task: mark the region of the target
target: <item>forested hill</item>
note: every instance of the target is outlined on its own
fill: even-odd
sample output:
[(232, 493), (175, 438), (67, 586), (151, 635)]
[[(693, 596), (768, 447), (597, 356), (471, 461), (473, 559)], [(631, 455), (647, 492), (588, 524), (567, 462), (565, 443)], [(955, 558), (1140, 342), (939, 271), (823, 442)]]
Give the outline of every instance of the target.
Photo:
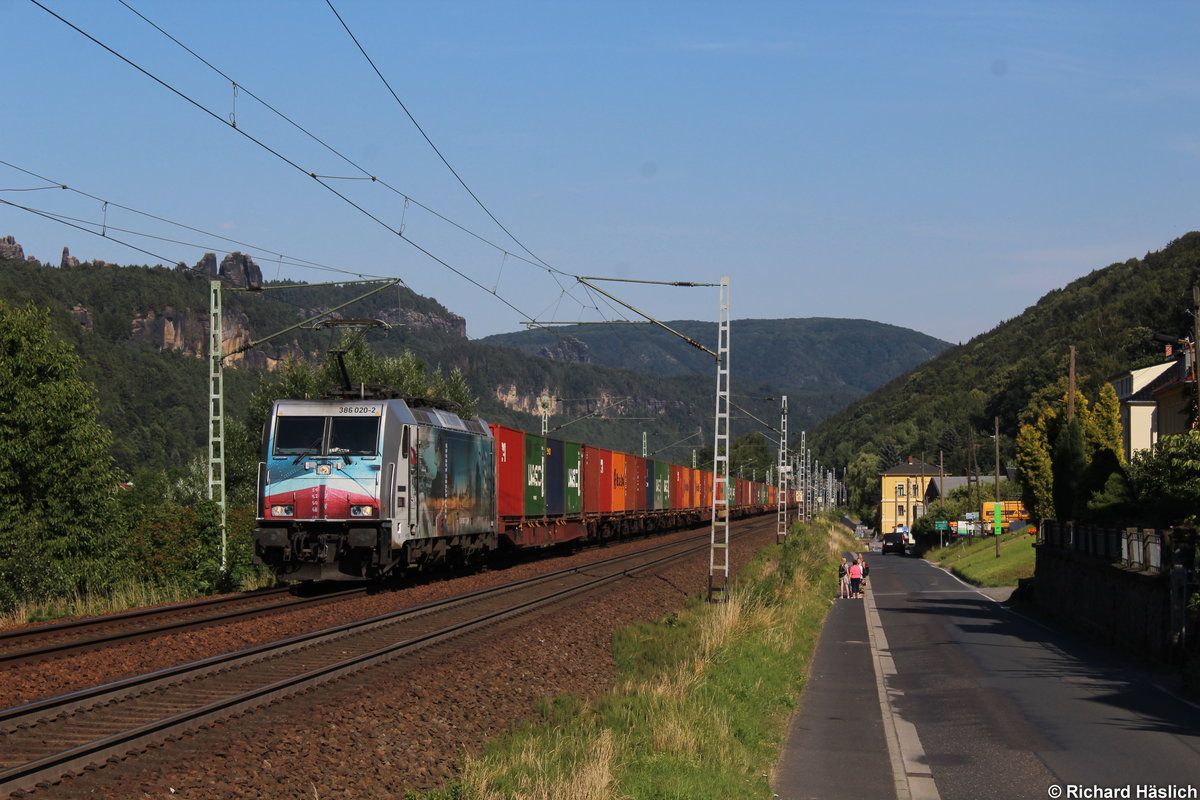
[[(92, 263), (47, 266), (22, 259), (0, 259), (0, 299), (16, 307), (28, 303), (49, 310), (57, 334), (71, 344), (81, 359), (81, 376), (98, 389), (101, 424), (113, 432), (113, 450), (119, 466), (131, 473), (139, 469), (182, 465), (207, 447), (208, 399), (206, 351), (209, 307), (209, 277), (191, 270)], [(319, 287), (298, 286), (276, 291), (223, 293), (226, 351), (294, 325), (317, 310), (330, 308), (364, 294), (369, 286)], [(435, 302), (399, 286), (354, 305), (351, 314), (385, 319), (393, 325), (385, 343), (393, 352), (405, 347), (435, 349), (463, 337), (463, 321)], [(321, 358), (338, 333), (300, 328), (230, 360), (225, 383), (227, 406), (234, 415), (242, 411), (263, 370), (273, 369), (285, 355)]]
[[(502, 345), (506, 337), (473, 342), (465, 338), (465, 322), (434, 300), (394, 286), (339, 312), (348, 317), (382, 319), (392, 327), (369, 333), (369, 345), (384, 356), (409, 349), (434, 368), (461, 369), (485, 419), (531, 430), (539, 429), (540, 396), (551, 397), (549, 427), (560, 436), (640, 453), (644, 434), (649, 452), (687, 462), (693, 449), (711, 445), (715, 374), (712, 357), (650, 326), (598, 326), (556, 335), (539, 331), (514, 338), (520, 349)], [(81, 376), (98, 388), (101, 423), (112, 431), (116, 461), (125, 471), (183, 465), (206, 449), (208, 424), (207, 343), (209, 280), (216, 272), (215, 260), (208, 257), (194, 268), (66, 262), (55, 268), (16, 257), (0, 260), (0, 298), (15, 306), (29, 302), (49, 310), (57, 332), (82, 358)], [(778, 421), (778, 394), (788, 394), (791, 431), (807, 429), (848, 403), (944, 349), (948, 344), (912, 331), (864, 320), (736, 320), (732, 338), (733, 389), (746, 413), (734, 421), (734, 437), (763, 428), (749, 416)], [(314, 313), (348, 302), (371, 287), (269, 284), (264, 292), (224, 291), (224, 332), (227, 352), (293, 326)], [(237, 419), (264, 371), (276, 368), (285, 356), (322, 360), (340, 333), (300, 327), (226, 361), (226, 412)], [(679, 322), (678, 329), (711, 346), (717, 336), (715, 323)], [(239, 273), (259, 271), (249, 260), (241, 257)]]
[[(917, 331), (886, 324), (856, 319), (805, 318), (733, 320), (730, 333), (731, 364), (737, 380), (776, 385), (780, 392), (795, 396), (811, 394), (814, 390), (851, 396), (870, 391), (947, 349), (950, 344)], [(713, 358), (656, 324), (588, 324), (495, 335), (481, 341), (511, 347), (559, 361), (596, 363), (665, 376), (710, 375), (713, 371)], [(670, 328), (712, 349), (718, 336), (716, 322), (674, 321), (665, 323)]]
[(964, 344), (952, 348), (828, 418), (814, 432), (813, 441), (822, 463), (847, 464), (861, 451), (876, 452), (889, 464), (909, 454), (936, 463), (939, 451), (946, 453), (947, 469), (961, 475), (971, 430), (990, 449), (995, 416), (1000, 418), (1001, 438), (1007, 452), (1017, 428), (1017, 417), (1034, 396), (1067, 375), (1070, 346), (1075, 345), (1080, 388), (1090, 391), (1119, 372), (1154, 363), (1162, 359), (1163, 344), (1152, 339), (1154, 333), (1191, 338), (1192, 285), (1200, 283), (1200, 233), (1191, 232), (1170, 243), (1162, 250), (1096, 270), (1061, 289), (1051, 291), (1025, 312)]

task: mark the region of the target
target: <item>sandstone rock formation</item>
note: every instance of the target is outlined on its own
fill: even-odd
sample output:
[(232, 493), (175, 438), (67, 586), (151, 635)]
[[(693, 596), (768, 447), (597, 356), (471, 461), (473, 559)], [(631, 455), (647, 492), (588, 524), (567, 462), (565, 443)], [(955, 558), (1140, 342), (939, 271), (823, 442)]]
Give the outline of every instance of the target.
[(215, 253), (209, 252), (204, 254), (194, 267), (195, 271), (212, 278), (218, 277), (218, 268)]
[(251, 257), (240, 252), (235, 251), (225, 256), (221, 262), (218, 274), (234, 286), (244, 288), (260, 288), (262, 284), (262, 275), (261, 270)]
[(570, 363), (587, 363), (591, 361), (589, 345), (581, 340), (574, 337), (564, 336), (558, 340), (553, 347), (543, 347), (539, 349), (537, 355), (556, 361)]
[(25, 257), (22, 246), (16, 242), (14, 236), (8, 235), (0, 239), (0, 259), (23, 260)]

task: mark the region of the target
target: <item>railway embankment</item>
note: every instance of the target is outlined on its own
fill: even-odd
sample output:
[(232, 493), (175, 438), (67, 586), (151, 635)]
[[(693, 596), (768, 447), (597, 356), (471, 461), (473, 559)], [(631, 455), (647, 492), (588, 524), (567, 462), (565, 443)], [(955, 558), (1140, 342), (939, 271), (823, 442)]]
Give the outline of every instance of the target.
[(823, 522), (794, 527), (784, 544), (764, 547), (739, 572), (728, 602), (708, 605), (695, 593), (680, 608), (654, 620), (622, 627), (614, 636), (615, 675), (611, 688), (591, 697), (568, 693), (539, 704), (539, 715), (490, 742), (482, 752), (467, 755), (454, 782), (420, 796), (426, 800), (496, 797), (570, 797), (585, 800), (614, 797), (672, 796), (693, 798), (772, 797), (770, 779), (790, 715), (805, 684), (807, 668), (835, 589), (836, 560), (829, 544), (833, 526)]

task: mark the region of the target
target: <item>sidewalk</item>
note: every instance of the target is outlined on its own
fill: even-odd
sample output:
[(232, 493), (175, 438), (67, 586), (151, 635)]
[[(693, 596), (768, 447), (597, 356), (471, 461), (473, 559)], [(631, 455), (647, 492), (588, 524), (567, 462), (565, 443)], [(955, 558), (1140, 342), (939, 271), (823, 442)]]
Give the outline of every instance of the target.
[(895, 785), (884, 728), (863, 600), (839, 598), (830, 610), (814, 655), (809, 678), (798, 708), (791, 721), (775, 777), (774, 790), (779, 800), (895, 798)]

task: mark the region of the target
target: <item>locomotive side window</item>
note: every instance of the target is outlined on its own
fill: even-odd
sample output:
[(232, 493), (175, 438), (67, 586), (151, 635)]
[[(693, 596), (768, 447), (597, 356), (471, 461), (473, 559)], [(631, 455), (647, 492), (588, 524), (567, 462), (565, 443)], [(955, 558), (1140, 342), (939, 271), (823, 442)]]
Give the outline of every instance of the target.
[(284, 416), (277, 419), (274, 454), (280, 456), (310, 454), (320, 453), (324, 432), (325, 416)]
[(376, 455), (378, 451), (379, 417), (351, 417), (331, 417), (328, 454), (337, 455), (350, 455), (367, 456)]

